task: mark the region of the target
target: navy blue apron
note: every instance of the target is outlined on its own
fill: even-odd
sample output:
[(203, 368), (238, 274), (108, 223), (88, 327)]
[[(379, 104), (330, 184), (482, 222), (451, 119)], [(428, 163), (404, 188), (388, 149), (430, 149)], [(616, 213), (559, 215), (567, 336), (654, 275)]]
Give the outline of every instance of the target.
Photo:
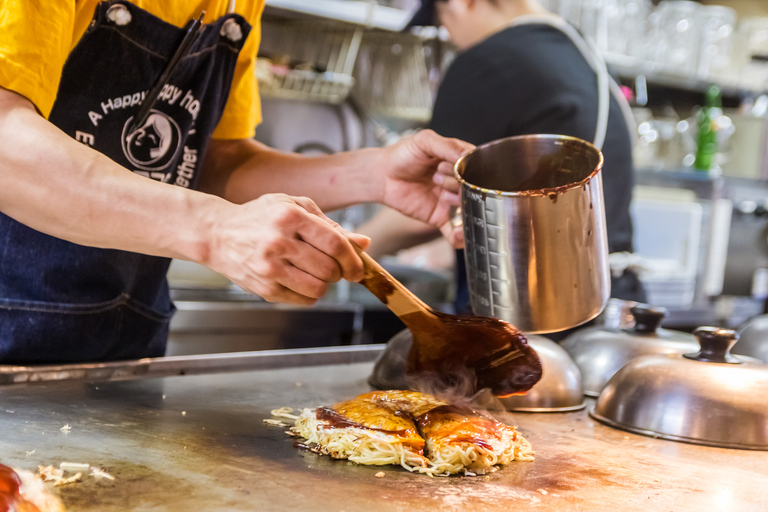
[[(196, 187), (206, 145), (223, 112), (239, 52), (251, 27), (240, 15), (229, 14), (203, 27), (168, 79), (144, 123), (132, 132), (129, 128), (144, 96), (155, 84), (188, 30), (173, 26), (127, 2), (102, 2), (97, 6), (92, 23), (66, 61), (50, 121), (78, 141), (102, 153), (124, 167), (147, 178), (189, 188)], [(27, 364), (82, 361), (103, 361), (164, 355), (169, 322), (174, 310), (165, 276), (171, 260), (122, 251), (86, 247), (45, 235), (0, 214), (0, 364)]]

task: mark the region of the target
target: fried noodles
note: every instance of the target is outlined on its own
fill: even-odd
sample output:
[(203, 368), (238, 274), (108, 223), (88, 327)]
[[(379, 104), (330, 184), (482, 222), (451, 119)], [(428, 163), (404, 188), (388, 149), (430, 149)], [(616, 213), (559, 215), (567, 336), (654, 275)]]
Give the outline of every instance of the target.
[[(461, 473), (470, 475), (485, 474), (513, 461), (532, 461), (534, 453), (530, 444), (513, 427), (466, 407), (450, 405), (426, 394), (407, 391), (381, 391), (361, 395), (354, 399), (328, 407), (302, 410), (291, 430), (306, 440), (306, 445), (318, 453), (367, 465), (399, 465), (409, 471), (442, 476)], [(279, 417), (294, 416), (282, 408)]]

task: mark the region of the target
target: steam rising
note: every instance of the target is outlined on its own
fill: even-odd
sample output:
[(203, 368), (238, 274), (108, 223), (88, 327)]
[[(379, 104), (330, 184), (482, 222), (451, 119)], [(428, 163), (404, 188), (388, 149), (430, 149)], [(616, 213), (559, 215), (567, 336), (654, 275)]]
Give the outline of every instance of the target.
[(506, 408), (498, 397), (494, 396), (489, 388), (485, 388), (473, 393), (476, 388), (476, 376), (470, 372), (460, 373), (454, 373), (449, 376), (430, 373), (423, 373), (416, 377), (407, 377), (405, 381), (407, 385), (407, 389), (431, 395), (444, 402), (467, 407), (479, 413), (494, 417), (493, 413), (506, 412)]
[(448, 403), (469, 407), (477, 412), (493, 416), (490, 412), (498, 413), (505, 413), (505, 418), (511, 419), (500, 399), (492, 394), (488, 387), (476, 392), (477, 377), (472, 370), (465, 368), (466, 371), (460, 373), (456, 372), (450, 374), (422, 373), (417, 376), (406, 376), (407, 360), (412, 343), (412, 338), (409, 330), (403, 330), (389, 341), (387, 348), (376, 363), (372, 374), (369, 379), (369, 384), (378, 389), (387, 389), (412, 390), (431, 395)]

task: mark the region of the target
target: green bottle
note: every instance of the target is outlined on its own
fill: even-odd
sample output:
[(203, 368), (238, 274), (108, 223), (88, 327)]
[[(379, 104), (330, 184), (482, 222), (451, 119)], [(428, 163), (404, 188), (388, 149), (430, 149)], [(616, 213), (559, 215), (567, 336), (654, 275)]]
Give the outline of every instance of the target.
[(693, 166), (696, 171), (708, 172), (712, 169), (717, 148), (717, 129), (714, 118), (719, 115), (722, 105), (720, 88), (716, 85), (712, 84), (707, 88), (705, 96), (705, 103), (698, 113), (697, 149)]

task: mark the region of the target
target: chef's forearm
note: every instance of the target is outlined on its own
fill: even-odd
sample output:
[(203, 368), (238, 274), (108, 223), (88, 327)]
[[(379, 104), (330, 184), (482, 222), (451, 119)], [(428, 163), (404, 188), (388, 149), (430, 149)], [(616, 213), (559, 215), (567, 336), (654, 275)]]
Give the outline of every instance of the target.
[(209, 214), (214, 210), (226, 208), (228, 203), (218, 198), (153, 181), (134, 174), (105, 157), (69, 137), (39, 115), (29, 101), (0, 87), (0, 211), (36, 230), (82, 245), (125, 250), (205, 262), (208, 250)]
[(385, 165), (383, 161), (384, 155), (379, 149), (372, 148), (326, 156), (309, 157), (277, 151), (252, 140), (235, 140), (231, 141), (212, 141), (206, 159), (206, 165), (201, 187), (205, 191), (219, 195), (235, 203), (243, 203), (265, 194), (279, 192), (294, 196), (308, 196), (321, 208), (327, 211), (367, 201), (380, 202), (382, 197), (381, 174), (376, 167)]

